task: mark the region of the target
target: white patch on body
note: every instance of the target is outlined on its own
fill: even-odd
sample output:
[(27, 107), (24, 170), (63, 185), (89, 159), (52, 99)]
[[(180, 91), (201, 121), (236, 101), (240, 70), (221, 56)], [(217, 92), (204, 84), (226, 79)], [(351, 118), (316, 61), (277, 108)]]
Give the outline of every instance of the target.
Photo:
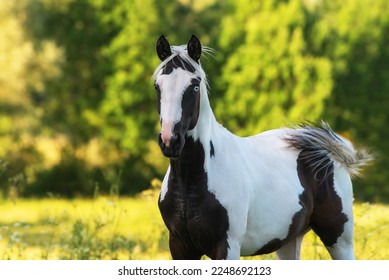
[[(287, 148), (287, 144), (282, 139), (287, 130), (283, 129), (269, 131), (252, 137), (242, 138), (235, 136), (220, 126), (216, 126), (217, 132), (214, 131), (212, 140), (216, 155), (212, 158), (208, 155), (205, 165), (208, 176), (208, 188), (228, 212), (229, 222), (230, 227), (228, 232), (229, 258), (233, 258), (240, 255), (251, 255), (276, 237), (281, 240), (287, 237), (294, 214), (303, 208), (299, 203), (299, 196), (304, 190), (300, 183), (296, 170), (297, 166), (296, 160), (299, 153)], [(207, 140), (202, 144), (207, 146)], [(228, 174), (222, 170), (229, 170)], [(277, 222), (273, 221), (276, 216)]]

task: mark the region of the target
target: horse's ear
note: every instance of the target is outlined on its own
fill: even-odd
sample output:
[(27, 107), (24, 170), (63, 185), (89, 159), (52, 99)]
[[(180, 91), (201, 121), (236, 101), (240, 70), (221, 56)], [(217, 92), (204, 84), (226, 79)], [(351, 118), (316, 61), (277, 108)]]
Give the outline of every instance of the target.
[(156, 50), (157, 54), (161, 61), (163, 61), (167, 58), (172, 54), (169, 42), (167, 40), (164, 35), (161, 35), (158, 39), (156, 45)]
[(201, 58), (202, 48), (201, 43), (199, 39), (193, 34), (192, 35), (187, 45), (187, 50), (190, 57), (197, 62), (199, 62), (200, 56)]

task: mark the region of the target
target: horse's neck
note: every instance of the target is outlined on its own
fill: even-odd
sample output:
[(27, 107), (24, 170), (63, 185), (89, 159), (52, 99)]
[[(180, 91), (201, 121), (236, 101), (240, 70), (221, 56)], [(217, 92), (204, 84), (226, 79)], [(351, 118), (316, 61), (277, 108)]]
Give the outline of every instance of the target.
[(172, 172), (177, 176), (184, 178), (189, 177), (194, 177), (200, 174), (204, 171), (205, 151), (203, 146), (200, 141), (196, 141), (191, 137), (186, 137), (185, 144), (181, 153), (178, 158), (171, 159), (170, 163), (171, 163)]

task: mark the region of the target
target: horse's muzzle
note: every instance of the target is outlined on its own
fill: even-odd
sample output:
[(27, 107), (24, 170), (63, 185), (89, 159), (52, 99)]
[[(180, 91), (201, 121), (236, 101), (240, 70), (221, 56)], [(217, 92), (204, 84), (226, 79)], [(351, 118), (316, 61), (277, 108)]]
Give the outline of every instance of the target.
[(184, 138), (179, 135), (180, 134), (174, 134), (170, 140), (169, 145), (165, 144), (162, 139), (161, 134), (159, 134), (158, 141), (158, 143), (163, 154), (165, 156), (169, 158), (176, 158), (180, 156), (182, 149), (184, 145)]

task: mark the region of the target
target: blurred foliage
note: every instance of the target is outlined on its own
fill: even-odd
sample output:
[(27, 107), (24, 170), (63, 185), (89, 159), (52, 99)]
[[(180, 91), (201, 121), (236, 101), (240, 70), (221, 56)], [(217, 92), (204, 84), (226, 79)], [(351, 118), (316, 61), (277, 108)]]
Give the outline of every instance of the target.
[[(224, 82), (225, 88), (225, 98), (216, 105), (216, 112), (227, 126), (241, 134), (249, 135), (255, 132), (273, 128), (305, 119), (316, 120), (320, 118), (324, 110), (324, 103), (330, 96), (333, 84), (331, 73), (332, 69), (331, 60), (319, 54), (315, 54), (308, 44), (314, 23), (304, 4), (300, 0), (286, 1), (247, 1), (232, 2), (235, 12), (223, 18), (220, 40), (221, 44), (228, 54), (221, 78)], [(236, 24), (240, 28), (233, 28)]]
[(389, 202), (389, 188), (386, 167), (389, 163), (386, 125), (388, 121), (389, 61), (389, 2), (385, 0), (351, 0), (341, 1), (319, 0), (220, 1), (212, 0), (127, 0), (2, 0), (0, 5), (0, 191), (5, 196), (27, 195), (32, 196), (57, 195), (72, 196), (85, 195), (92, 196), (97, 189), (103, 193), (113, 192), (131, 194), (149, 187), (153, 178), (162, 178), (168, 163), (162, 156), (156, 142), (159, 126), (155, 97), (151, 76), (159, 62), (154, 52), (155, 39), (161, 34), (167, 35), (171, 43), (184, 44), (192, 33), (196, 33), (204, 44), (216, 49), (214, 57), (204, 57), (202, 62), (211, 84), (211, 103), (220, 122), (232, 131), (243, 136), (305, 120), (315, 121), (326, 119), (334, 129), (354, 142), (371, 148), (378, 155), (375, 164), (367, 169), (364, 178), (357, 180), (355, 189), (356, 199)]

